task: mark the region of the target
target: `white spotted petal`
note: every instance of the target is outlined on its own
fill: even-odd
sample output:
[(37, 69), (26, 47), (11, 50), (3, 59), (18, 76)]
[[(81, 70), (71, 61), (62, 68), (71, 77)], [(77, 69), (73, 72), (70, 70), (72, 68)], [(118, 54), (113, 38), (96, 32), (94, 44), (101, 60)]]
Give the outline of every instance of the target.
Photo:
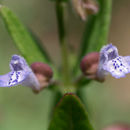
[(100, 61), (98, 69), (98, 73), (97, 73), (99, 78), (103, 78), (106, 74), (110, 73), (113, 77), (118, 78), (125, 77), (126, 74), (130, 73), (130, 56), (120, 56), (118, 55), (118, 51), (116, 47), (111, 44), (109, 44), (105, 46), (101, 49), (100, 56)]
[(40, 90), (38, 89), (40, 89), (40, 85), (37, 79), (31, 69), (28, 65), (23, 57), (17, 55), (13, 55), (11, 60), (10, 62), (10, 66), (11, 72), (7, 73), (8, 74), (2, 75), (0, 77), (0, 87), (10, 87), (18, 85), (22, 85), (30, 87), (34, 89)]
[(111, 60), (104, 64), (103, 69), (110, 73), (111, 73), (112, 76), (116, 78), (126, 77), (124, 76), (130, 72), (130, 68), (129, 65), (124, 58), (125, 57), (120, 56), (118, 57), (114, 58), (116, 59)]

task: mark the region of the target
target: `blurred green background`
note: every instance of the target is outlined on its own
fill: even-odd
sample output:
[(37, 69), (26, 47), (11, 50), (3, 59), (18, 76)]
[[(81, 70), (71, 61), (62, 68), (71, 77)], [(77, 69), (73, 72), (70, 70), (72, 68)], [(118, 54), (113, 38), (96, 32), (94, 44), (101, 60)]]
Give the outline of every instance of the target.
[[(31, 89), (23, 87), (16, 87), (12, 88), (0, 88), (0, 130), (47, 130), (48, 125), (51, 116), (50, 112), (52, 104), (52, 100), (54, 93), (49, 90), (45, 90), (37, 95), (32, 92)], [(106, 82), (102, 84), (95, 82), (90, 86), (83, 89), (84, 92), (85, 102), (87, 102), (87, 109), (89, 113), (92, 122), (96, 130), (101, 130), (105, 126), (115, 122), (125, 122), (130, 124), (130, 74), (125, 78), (117, 80), (108, 75)], [(33, 30), (34, 33), (39, 37), (57, 65), (60, 64), (60, 51), (58, 46), (58, 42), (56, 21), (54, 3), (47, 0), (3, 0), (3, 4), (6, 5), (15, 12), (18, 17), (23, 21), (23, 23)], [(130, 8), (130, 0), (113, 0), (113, 8), (112, 21), (110, 30), (109, 41), (110, 42), (117, 46), (121, 55), (130, 55), (130, 14), (129, 16)], [(0, 75), (7, 73), (9, 70), (9, 62), (11, 55), (15, 54), (19, 54), (19, 52), (14, 45), (4, 26), (2, 19), (0, 19), (0, 69)], [(78, 51), (81, 39), (82, 32), (84, 28), (84, 23), (80, 21), (73, 11), (72, 6), (66, 10), (66, 25), (68, 36), (68, 40), (75, 50)]]

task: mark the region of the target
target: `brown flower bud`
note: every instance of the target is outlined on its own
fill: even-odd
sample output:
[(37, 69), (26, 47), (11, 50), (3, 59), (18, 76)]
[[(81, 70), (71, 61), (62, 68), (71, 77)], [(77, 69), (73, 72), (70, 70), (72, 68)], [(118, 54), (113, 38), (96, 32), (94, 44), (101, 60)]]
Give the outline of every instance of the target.
[(96, 1), (94, 0), (72, 0), (72, 1), (74, 8), (79, 16), (80, 16), (82, 20), (86, 20), (88, 15), (91, 14), (96, 14), (98, 11), (98, 5)]
[(104, 130), (130, 130), (130, 125), (122, 124), (115, 124), (110, 126), (109, 126), (103, 129)]
[[(31, 67), (31, 68), (35, 74), (35, 75), (37, 78), (39, 82), (41, 87), (40, 91), (42, 91), (41, 90), (49, 85), (50, 81), (53, 76), (53, 72), (51, 68), (46, 64), (40, 62), (36, 62), (32, 64)], [(39, 91), (35, 90), (32, 90), (36, 93), (40, 92)]]
[(98, 79), (97, 74), (98, 67), (100, 55), (101, 54), (97, 52), (93, 52), (88, 54), (82, 59), (80, 66), (81, 69), (84, 75), (88, 77), (87, 78), (93, 79), (97, 80), (101, 82), (105, 80), (102, 80)]

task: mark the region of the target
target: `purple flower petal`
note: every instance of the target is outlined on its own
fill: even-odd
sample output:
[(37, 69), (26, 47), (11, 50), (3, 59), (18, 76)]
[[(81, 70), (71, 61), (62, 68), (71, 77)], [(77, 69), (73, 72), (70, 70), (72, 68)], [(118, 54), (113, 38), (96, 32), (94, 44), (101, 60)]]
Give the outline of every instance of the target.
[(118, 55), (118, 51), (116, 47), (111, 44), (109, 44), (105, 46), (101, 49), (100, 56), (100, 61), (98, 69), (98, 76), (102, 78), (109, 73), (114, 77), (117, 78), (125, 77), (126, 74), (130, 73), (130, 56), (124, 56), (126, 57), (120, 56)]
[(103, 65), (103, 69), (108, 72), (111, 73), (112, 76), (116, 78), (126, 77), (124, 76), (129, 73), (130, 73), (130, 68), (128, 62), (123, 58), (125, 57), (120, 56), (118, 57), (117, 57), (114, 59), (109, 61)]
[(16, 55), (13, 55), (11, 60), (10, 62), (10, 66), (11, 72), (8, 73), (4, 75), (0, 76), (0, 87), (10, 87), (18, 85), (21, 85), (19, 84), (31, 87), (35, 89), (40, 89), (40, 85), (37, 79), (31, 69), (27, 64), (24, 58), (20, 56)]

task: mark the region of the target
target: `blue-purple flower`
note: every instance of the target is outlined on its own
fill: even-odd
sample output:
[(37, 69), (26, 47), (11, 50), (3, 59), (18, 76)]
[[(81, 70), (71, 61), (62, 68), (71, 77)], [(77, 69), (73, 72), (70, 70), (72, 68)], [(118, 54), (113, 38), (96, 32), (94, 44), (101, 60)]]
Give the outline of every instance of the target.
[(117, 48), (111, 44), (109, 44), (105, 46), (101, 49), (100, 54), (100, 59), (98, 69), (97, 76), (102, 79), (106, 74), (110, 73), (113, 77), (118, 78), (125, 77), (126, 74), (130, 73), (130, 56), (119, 56)]
[(18, 85), (21, 85), (30, 87), (36, 90), (39, 90), (40, 89), (40, 85), (39, 82), (36, 77), (32, 70), (28, 65), (23, 57), (17, 55), (13, 55), (11, 60), (10, 63), (10, 67), (11, 71), (8, 73), (4, 75), (1, 75), (0, 78), (0, 87), (10, 87)]

